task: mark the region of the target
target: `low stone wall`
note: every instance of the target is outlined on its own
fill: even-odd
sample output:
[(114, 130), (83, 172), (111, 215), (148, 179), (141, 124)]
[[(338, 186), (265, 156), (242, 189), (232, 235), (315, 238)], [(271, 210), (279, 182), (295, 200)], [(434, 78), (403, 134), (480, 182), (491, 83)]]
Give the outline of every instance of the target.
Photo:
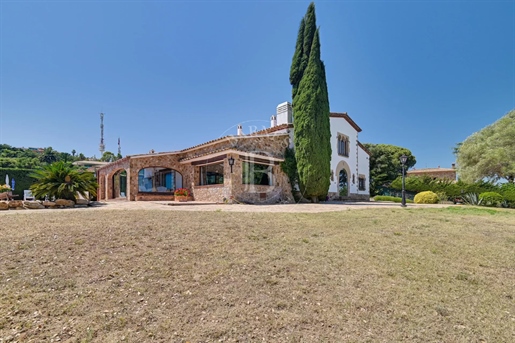
[(137, 201), (173, 201), (174, 197), (173, 192), (168, 192), (170, 193), (137, 193), (135, 197), (136, 202)]
[(77, 199), (77, 203), (71, 200), (58, 199), (54, 202), (50, 201), (24, 201), (20, 200), (4, 201), (0, 201), (0, 210), (16, 210), (33, 209), (64, 208), (83, 207), (87, 207), (91, 204), (88, 200), (82, 199)]
[(234, 198), (238, 201), (243, 203), (258, 204), (271, 204), (285, 202), (293, 202), (286, 194), (281, 187), (270, 186), (256, 185), (245, 185), (249, 188), (237, 195)]
[(196, 201), (216, 202), (221, 203), (225, 201), (229, 201), (230, 197), (230, 190), (228, 187), (224, 187), (224, 185), (210, 185), (206, 186), (193, 186), (193, 195)]
[(338, 194), (340, 193), (333, 192), (329, 192), (328, 195), (329, 200), (333, 200), (352, 201), (370, 201), (370, 196), (367, 194), (356, 194), (352, 193), (347, 196), (343, 197)]

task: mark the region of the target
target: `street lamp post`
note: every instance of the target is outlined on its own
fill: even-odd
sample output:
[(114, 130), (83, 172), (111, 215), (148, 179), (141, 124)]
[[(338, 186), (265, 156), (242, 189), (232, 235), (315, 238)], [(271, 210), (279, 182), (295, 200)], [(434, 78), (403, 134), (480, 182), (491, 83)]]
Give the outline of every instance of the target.
[(405, 154), (400, 157), (400, 161), (402, 166), (402, 200), (401, 205), (402, 207), (406, 207), (406, 201), (405, 182), (405, 166), (408, 158)]

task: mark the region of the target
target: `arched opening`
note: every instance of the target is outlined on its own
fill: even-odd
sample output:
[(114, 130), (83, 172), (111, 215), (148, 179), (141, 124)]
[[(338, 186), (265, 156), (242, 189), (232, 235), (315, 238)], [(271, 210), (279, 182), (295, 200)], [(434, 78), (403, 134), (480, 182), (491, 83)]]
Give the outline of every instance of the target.
[(183, 187), (183, 179), (182, 174), (175, 170), (169, 168), (155, 167), (142, 168), (138, 173), (138, 193), (168, 193), (173, 192), (177, 189)]
[(349, 185), (348, 178), (347, 170), (343, 169), (341, 171), (340, 169), (338, 180), (338, 191), (340, 196), (344, 197), (348, 196), (348, 183)]
[(113, 195), (112, 193), (112, 198), (116, 199), (117, 198), (126, 198), (127, 196), (127, 174), (126, 170), (123, 169), (118, 171), (113, 175), (112, 180), (113, 188), (112, 186)]

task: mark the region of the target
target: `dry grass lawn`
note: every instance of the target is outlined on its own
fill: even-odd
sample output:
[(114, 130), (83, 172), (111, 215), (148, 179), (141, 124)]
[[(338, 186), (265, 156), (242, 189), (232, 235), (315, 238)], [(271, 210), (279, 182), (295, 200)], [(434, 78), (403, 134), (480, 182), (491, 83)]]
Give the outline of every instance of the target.
[(515, 212), (461, 207), (444, 209), (376, 209), (314, 214), (293, 214), (157, 211), (100, 211), (96, 210), (23, 212), (0, 216), (0, 342), (317, 342), (515, 342)]

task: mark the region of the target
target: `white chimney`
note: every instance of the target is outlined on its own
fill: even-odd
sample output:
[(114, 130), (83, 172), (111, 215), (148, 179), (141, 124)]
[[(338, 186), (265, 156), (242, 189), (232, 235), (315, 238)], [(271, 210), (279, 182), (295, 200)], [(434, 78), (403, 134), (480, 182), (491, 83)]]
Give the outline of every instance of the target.
[(285, 102), (280, 104), (277, 106), (276, 115), (277, 113), (276, 120), (276, 125), (289, 124), (293, 123), (293, 113), (292, 106), (289, 102)]
[(243, 135), (242, 125), (240, 123), (237, 127), (237, 135), (239, 136)]
[(271, 121), (271, 127), (273, 127), (277, 126), (277, 119), (275, 115), (274, 115), (270, 117)]

